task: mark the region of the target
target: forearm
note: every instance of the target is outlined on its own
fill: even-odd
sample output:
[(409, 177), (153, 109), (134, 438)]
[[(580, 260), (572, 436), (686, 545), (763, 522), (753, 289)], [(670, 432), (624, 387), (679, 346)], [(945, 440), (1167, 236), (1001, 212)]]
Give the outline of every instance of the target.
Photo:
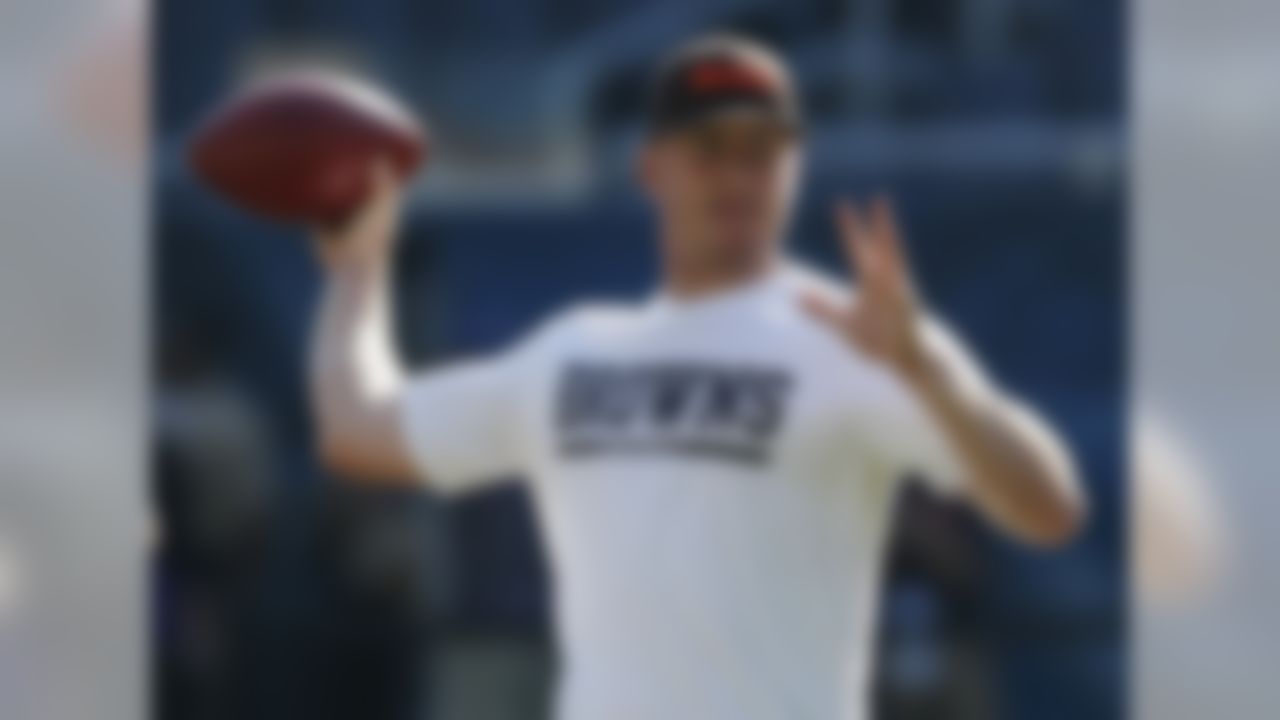
[(969, 495), (986, 514), (1011, 534), (1035, 544), (1058, 545), (1074, 535), (1085, 516), (1085, 499), (1068, 452), (1052, 430), (1033, 411), (989, 383), (966, 350), (941, 332), (928, 332), (922, 343), (918, 359), (903, 375), (942, 432), (960, 460), (967, 477)]
[(384, 257), (357, 263), (349, 263), (329, 269), (311, 349), (310, 390), (320, 451), (327, 464), (342, 473), (374, 478), (406, 478), (413, 474), (399, 434), (398, 398), (406, 375), (394, 348), (390, 291), (390, 266)]

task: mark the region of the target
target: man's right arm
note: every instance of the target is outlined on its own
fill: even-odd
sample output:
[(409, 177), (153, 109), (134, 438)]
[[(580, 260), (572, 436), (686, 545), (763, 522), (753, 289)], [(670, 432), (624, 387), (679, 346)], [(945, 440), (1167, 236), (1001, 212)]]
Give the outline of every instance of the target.
[(315, 244), (327, 276), (310, 354), (309, 388), (319, 452), (326, 466), (343, 476), (408, 485), (419, 474), (401, 424), (406, 373), (393, 344), (390, 289), (391, 261), (401, 208), (401, 191), (388, 168), (381, 166), (374, 171), (375, 190), (369, 202), (338, 230), (318, 230)]

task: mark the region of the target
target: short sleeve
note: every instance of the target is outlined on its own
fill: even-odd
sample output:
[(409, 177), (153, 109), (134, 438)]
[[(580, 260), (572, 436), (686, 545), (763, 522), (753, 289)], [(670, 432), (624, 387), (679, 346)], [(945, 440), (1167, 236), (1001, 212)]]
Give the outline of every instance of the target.
[(428, 479), (431, 487), (447, 493), (473, 489), (519, 471), (523, 466), (519, 405), (514, 399), (520, 372), (518, 356), (504, 356), (426, 371), (410, 380), (402, 400), (402, 431), (419, 472)]
[[(964, 489), (963, 469), (942, 430), (923, 404), (907, 386), (886, 370), (876, 379), (870, 411), (864, 421), (876, 454), (887, 466), (887, 470), (895, 479), (908, 478), (921, 480), (934, 489), (947, 494), (962, 494)], [(964, 381), (974, 387), (987, 383), (955, 335), (941, 322), (931, 319), (928, 326), (929, 341), (957, 359), (956, 366), (969, 375)]]
[(431, 487), (447, 494), (478, 489), (529, 470), (532, 439), (529, 405), (539, 377), (538, 368), (550, 344), (553, 327), (564, 323), (553, 323), (545, 326), (514, 348), (496, 356), (429, 369), (409, 380), (401, 402), (401, 430), (418, 470)]
[(875, 454), (885, 465), (891, 479), (919, 479), (934, 489), (949, 494), (957, 494), (961, 489), (960, 469), (943, 434), (918, 400), (894, 378), (886, 376), (878, 393), (875, 414), (866, 420)]

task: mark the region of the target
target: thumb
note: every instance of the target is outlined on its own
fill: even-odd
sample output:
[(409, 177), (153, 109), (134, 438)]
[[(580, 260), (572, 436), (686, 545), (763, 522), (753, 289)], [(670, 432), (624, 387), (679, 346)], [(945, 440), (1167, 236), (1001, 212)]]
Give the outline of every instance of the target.
[(846, 320), (847, 310), (843, 305), (819, 293), (813, 292), (805, 292), (799, 296), (799, 301), (805, 312), (821, 323), (835, 327), (842, 327)]
[(312, 234), (324, 245), (332, 245), (344, 241), (350, 236), (358, 234), (369, 227), (383, 224), (395, 214), (401, 202), (402, 189), (391, 164), (386, 158), (378, 157), (368, 167), (367, 191), (361, 202), (340, 217), (321, 220), (312, 225)]

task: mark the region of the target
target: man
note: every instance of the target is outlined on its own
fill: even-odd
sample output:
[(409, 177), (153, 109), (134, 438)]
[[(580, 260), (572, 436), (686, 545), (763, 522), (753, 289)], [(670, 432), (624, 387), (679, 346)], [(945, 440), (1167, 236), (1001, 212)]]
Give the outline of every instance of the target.
[(555, 577), (558, 630), (564, 664), (557, 712), (562, 720), (845, 720), (862, 717), (880, 560), (898, 478), (914, 470), (965, 496), (997, 524), (1032, 544), (1061, 544), (1081, 525), (1085, 505), (1071, 464), (1058, 439), (1036, 416), (986, 379), (974, 359), (920, 307), (888, 203), (879, 199), (867, 210), (843, 203), (836, 220), (861, 282), (855, 297), (784, 259), (781, 247), (800, 175), (800, 125), (791, 81), (777, 58), (751, 41), (715, 35), (682, 48), (661, 69), (638, 176), (658, 215), (664, 287), (640, 306), (587, 305), (566, 311), (504, 355), (408, 377), (392, 351), (388, 300), (389, 264), (399, 200), (388, 172), (377, 173), (377, 195), (350, 225), (317, 238), (328, 279), (313, 355), (312, 391), (324, 457), (341, 474), (401, 482), (416, 476), (436, 491), (462, 491), (517, 473), (529, 481)]

